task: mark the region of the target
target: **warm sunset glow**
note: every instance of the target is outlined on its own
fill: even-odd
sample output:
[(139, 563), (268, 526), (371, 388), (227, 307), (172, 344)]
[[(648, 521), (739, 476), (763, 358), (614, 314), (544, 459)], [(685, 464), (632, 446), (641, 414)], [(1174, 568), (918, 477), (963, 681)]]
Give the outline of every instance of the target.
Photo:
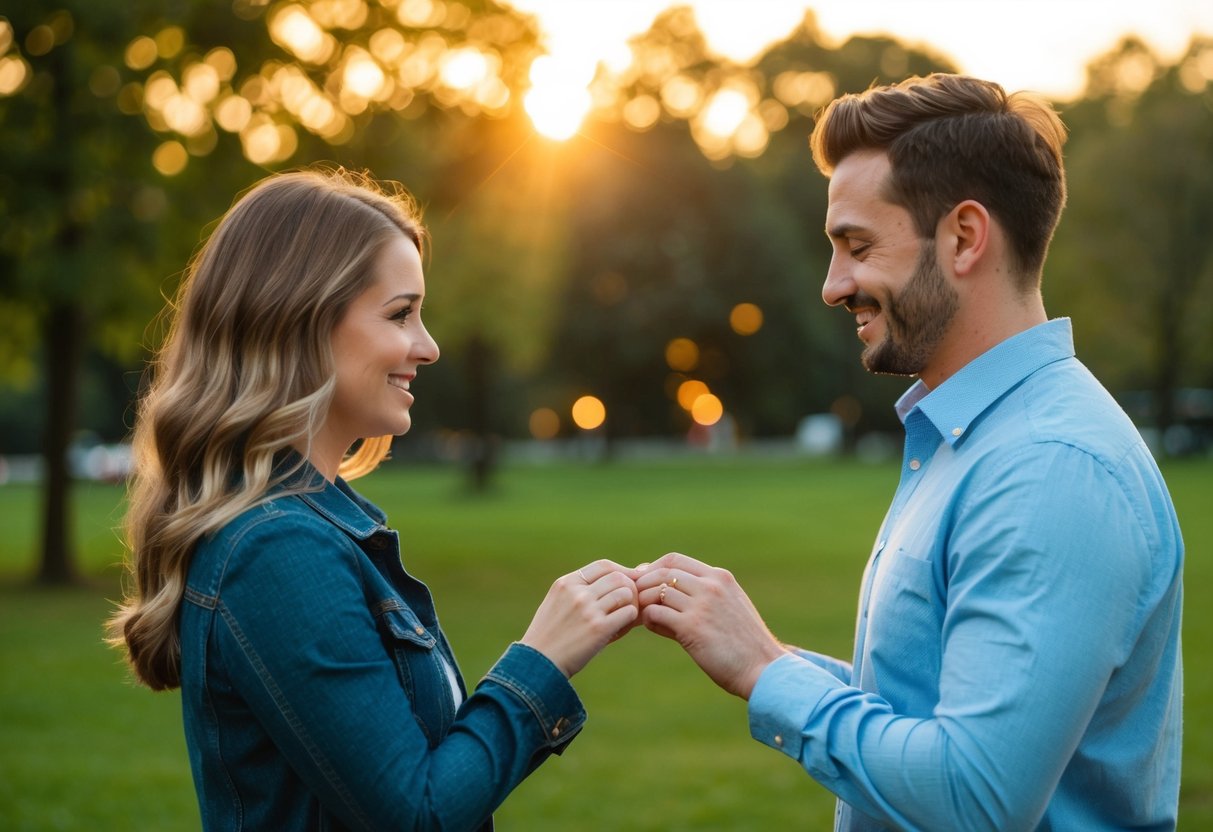
[(729, 316), (730, 326), (737, 334), (745, 336), (753, 335), (762, 327), (764, 320), (763, 312), (757, 305), (750, 303), (740, 303), (733, 308)]
[(714, 395), (707, 393), (696, 398), (690, 410), (692, 418), (698, 425), (709, 426), (716, 424), (723, 416), (723, 406), (719, 398)]
[[(750, 64), (769, 44), (784, 39), (812, 10), (818, 31), (827, 45), (838, 46), (854, 35), (891, 36), (903, 42), (922, 45), (953, 60), (960, 71), (994, 80), (1013, 90), (1028, 89), (1065, 99), (1078, 95), (1085, 81), (1085, 66), (1090, 59), (1112, 48), (1125, 34), (1137, 35), (1168, 60), (1180, 56), (1195, 33), (1213, 34), (1213, 5), (1206, 0), (1161, 0), (1155, 3), (1101, 3), (1096, 0), (1074, 0), (1050, 5), (1048, 16), (1022, 14), (1022, 0), (982, 0), (983, 12), (1000, 25), (985, 36), (975, 36), (971, 20), (956, 14), (956, 0), (857, 3), (852, 0), (765, 0), (746, 4), (739, 12), (739, 0), (506, 0), (509, 5), (536, 16), (548, 51), (578, 52), (591, 64), (603, 59), (616, 69), (622, 54), (620, 45), (649, 28), (658, 14), (674, 5), (690, 6), (710, 51), (743, 65)], [(401, 11), (407, 6), (435, 7), (433, 0), (401, 0)], [(1033, 43), (1033, 60), (1023, 60), (1023, 43)], [(804, 97), (818, 99), (825, 89), (819, 84)], [(1196, 69), (1190, 69), (1187, 78), (1197, 84)], [(791, 105), (814, 110), (807, 101)]]
[(580, 398), (573, 404), (571, 413), (574, 423), (583, 430), (592, 430), (598, 428), (604, 423), (606, 416), (606, 408), (602, 401), (593, 396), (587, 395)]
[(533, 411), (529, 419), (529, 429), (532, 437), (538, 440), (551, 440), (560, 432), (560, 419), (558, 414), (550, 408), (540, 408)]
[(568, 65), (563, 65), (550, 56), (541, 56), (532, 63), (530, 78), (533, 86), (524, 97), (524, 106), (536, 129), (543, 135), (553, 140), (562, 141), (572, 137), (580, 127), (592, 104), (592, 99), (584, 81), (579, 81)]

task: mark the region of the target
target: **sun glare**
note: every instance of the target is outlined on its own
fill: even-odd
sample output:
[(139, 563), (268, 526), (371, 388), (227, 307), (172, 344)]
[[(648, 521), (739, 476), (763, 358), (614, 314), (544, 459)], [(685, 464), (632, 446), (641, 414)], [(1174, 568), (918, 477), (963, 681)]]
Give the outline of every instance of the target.
[(532, 87), (524, 97), (524, 106), (537, 131), (548, 138), (562, 142), (572, 137), (580, 127), (592, 104), (592, 99), (585, 82), (580, 81), (575, 67), (552, 56), (541, 56), (533, 62), (530, 72)]

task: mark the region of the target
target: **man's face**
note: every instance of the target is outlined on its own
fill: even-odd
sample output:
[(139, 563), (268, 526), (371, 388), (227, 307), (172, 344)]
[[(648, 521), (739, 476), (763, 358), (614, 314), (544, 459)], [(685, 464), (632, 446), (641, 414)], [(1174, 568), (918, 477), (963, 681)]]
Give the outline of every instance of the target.
[(856, 316), (858, 336), (865, 345), (861, 360), (869, 372), (917, 376), (928, 370), (958, 308), (958, 297), (938, 263), (933, 242), (919, 237), (908, 210), (888, 201), (884, 195), (890, 167), (885, 153), (867, 151), (849, 155), (836, 167), (830, 182), (826, 229), (834, 250), (822, 294), (827, 305), (841, 305)]

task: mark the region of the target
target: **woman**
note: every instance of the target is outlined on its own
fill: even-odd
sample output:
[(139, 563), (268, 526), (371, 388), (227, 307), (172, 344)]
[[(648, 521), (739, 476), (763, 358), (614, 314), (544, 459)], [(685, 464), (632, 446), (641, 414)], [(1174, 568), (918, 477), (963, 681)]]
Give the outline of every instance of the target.
[(637, 617), (633, 576), (609, 561), (598, 561), (556, 580), (520, 642), (512, 644), (469, 697), (425, 586), (402, 568), (397, 532), (385, 526), (385, 516), (344, 482), (371, 471), (385, 456), (391, 437), (408, 431), (416, 370), (437, 360), (440, 351), (421, 321), (423, 231), (409, 199), (341, 171), (278, 174), (257, 185), (234, 205), (196, 256), (182, 284), (170, 332), (139, 410), (134, 437), (136, 463), (126, 524), (135, 586), (110, 623), (112, 642), (125, 648), (138, 680), (155, 690), (181, 687), (187, 748), (206, 829), (488, 829), (491, 812), (528, 773), (572, 739), (586, 716), (568, 679)]

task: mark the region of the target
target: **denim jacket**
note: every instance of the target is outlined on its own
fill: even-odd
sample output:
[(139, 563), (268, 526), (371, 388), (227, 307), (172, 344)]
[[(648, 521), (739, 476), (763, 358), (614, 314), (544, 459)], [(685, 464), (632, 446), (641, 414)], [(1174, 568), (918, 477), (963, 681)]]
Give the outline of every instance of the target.
[(515, 642), (456, 711), (444, 658), (456, 667), (427, 587), (402, 568), (397, 533), (384, 525), (384, 514), (341, 481), (327, 483), (306, 465), (319, 490), (281, 495), (247, 511), (199, 542), (192, 560), (180, 620), (183, 717), (188, 750), (204, 828), (211, 830), (301, 830), (492, 829), (491, 813), (522, 779), (553, 753), (560, 753), (586, 720), (582, 704), (562, 673), (543, 654)]

